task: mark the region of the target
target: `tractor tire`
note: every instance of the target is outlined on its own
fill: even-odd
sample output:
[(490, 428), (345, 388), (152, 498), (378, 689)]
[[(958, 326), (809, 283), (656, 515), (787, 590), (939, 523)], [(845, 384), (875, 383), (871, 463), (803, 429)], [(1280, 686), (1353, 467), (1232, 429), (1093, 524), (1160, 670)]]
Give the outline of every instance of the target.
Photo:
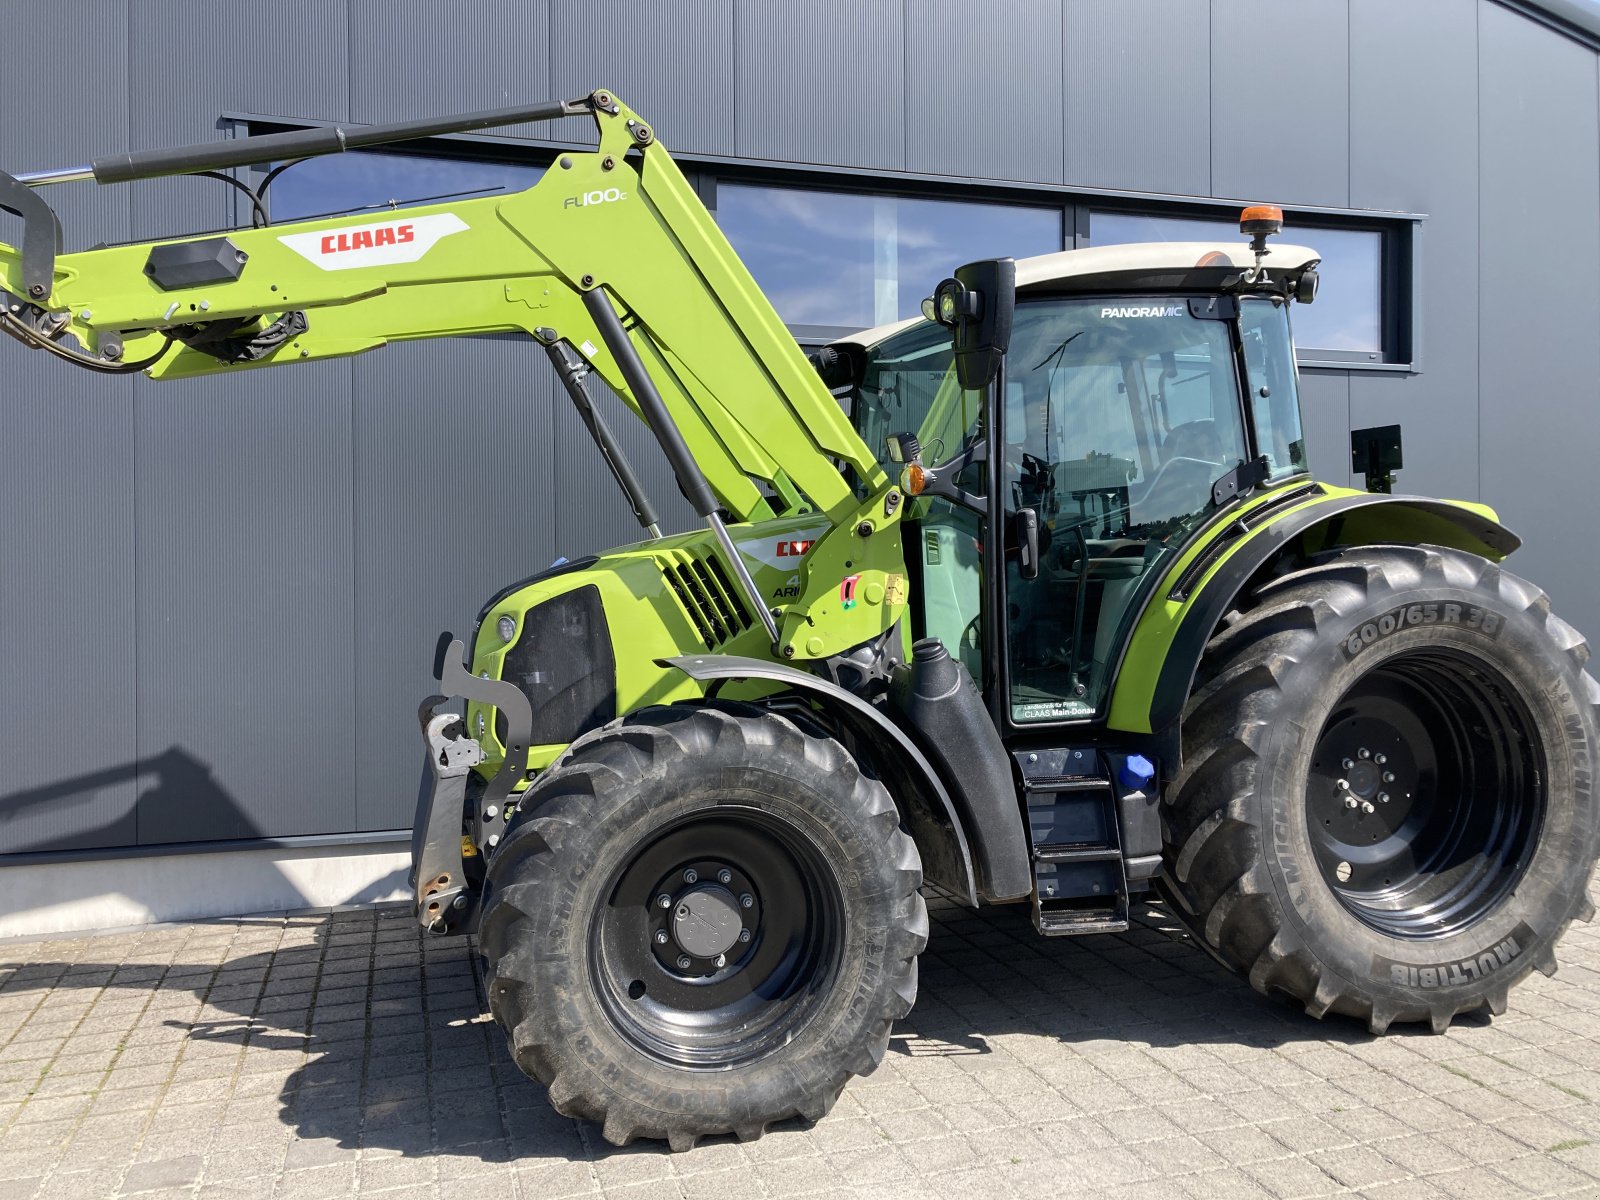
[(1205, 652), (1182, 726), (1183, 766), (1164, 797), (1164, 890), (1179, 917), (1212, 954), (1263, 993), (1286, 995), (1317, 1017), (1334, 1012), (1364, 1020), (1374, 1034), (1397, 1022), (1425, 1021), (1442, 1033), (1459, 1012), (1504, 1012), (1508, 990), (1534, 969), (1555, 972), (1554, 946), (1572, 919), (1594, 915), (1586, 892), (1597, 856), (1596, 769), (1600, 753), (1600, 688), (1584, 669), (1589, 649), (1538, 589), (1479, 557), (1435, 546), (1373, 546), (1332, 552), (1264, 586), (1227, 617)]
[(642, 710), (579, 739), (534, 783), (489, 862), (480, 938), (490, 1006), (522, 1071), (545, 1085), (557, 1112), (601, 1123), (606, 1140), (621, 1146), (639, 1137), (663, 1139), (683, 1151), (703, 1136), (731, 1133), (750, 1141), (784, 1118), (822, 1119), (850, 1077), (874, 1071), (884, 1056), (893, 1022), (909, 1013), (916, 997), (917, 960), (929, 933), (919, 856), (884, 785), (861, 769), (844, 747), (775, 713), (748, 705), (676, 706)]

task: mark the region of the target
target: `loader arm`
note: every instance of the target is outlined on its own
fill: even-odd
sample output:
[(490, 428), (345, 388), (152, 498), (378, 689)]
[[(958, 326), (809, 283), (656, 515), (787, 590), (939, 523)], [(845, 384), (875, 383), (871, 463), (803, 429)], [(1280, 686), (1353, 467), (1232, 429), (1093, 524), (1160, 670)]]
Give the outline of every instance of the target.
[(859, 510), (845, 466), (875, 494), (888, 486), (886, 477), (650, 127), (605, 91), (582, 100), (547, 107), (551, 116), (590, 114), (599, 129), (596, 150), (564, 152), (535, 186), (516, 194), (52, 255), (49, 209), (24, 185), (90, 177), (109, 182), (334, 151), (378, 140), (358, 129), (277, 135), (144, 156), (124, 155), (52, 177), (5, 177), (0, 205), (26, 219), (21, 249), (0, 243), (5, 331), (75, 350), (112, 370), (141, 364), (158, 381), (353, 355), (397, 341), (521, 331), (548, 345), (564, 340), (638, 413), (642, 401), (606, 340), (607, 310), (614, 313), (718, 503), (736, 521), (815, 510), (840, 527)]

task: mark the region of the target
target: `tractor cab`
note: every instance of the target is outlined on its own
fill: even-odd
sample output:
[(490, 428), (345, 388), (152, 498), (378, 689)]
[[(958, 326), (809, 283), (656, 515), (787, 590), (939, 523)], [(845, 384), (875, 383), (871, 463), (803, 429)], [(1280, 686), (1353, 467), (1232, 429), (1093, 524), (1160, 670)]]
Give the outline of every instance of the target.
[[(858, 433), (915, 500), (906, 545), (908, 568), (920, 576), (912, 633), (939, 639), (983, 687), (1003, 728), (1103, 718), (1129, 633), (1152, 588), (1196, 532), (1237, 496), (1290, 481), (1307, 472), (1288, 305), (1314, 295), (1317, 254), (1303, 247), (1170, 243), (1073, 250), (1015, 262), (1011, 296), (995, 295), (1004, 280), (985, 279), (983, 289), (947, 280), (923, 317), (863, 333), (835, 345), (853, 368), (853, 411)], [(957, 327), (963, 305), (1003, 322), (1013, 296), (1008, 339)], [(993, 360), (962, 372), (963, 334)]]

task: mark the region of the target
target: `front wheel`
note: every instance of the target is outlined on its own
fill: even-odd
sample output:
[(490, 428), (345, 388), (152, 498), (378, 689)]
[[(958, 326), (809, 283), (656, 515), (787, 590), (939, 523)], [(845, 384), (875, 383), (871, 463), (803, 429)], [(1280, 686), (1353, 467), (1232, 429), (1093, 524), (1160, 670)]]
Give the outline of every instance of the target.
[(1364, 1019), (1375, 1033), (1398, 1021), (1428, 1021), (1441, 1032), (1460, 1011), (1504, 1011), (1507, 990), (1535, 968), (1555, 971), (1554, 946), (1571, 919), (1594, 914), (1586, 892), (1597, 854), (1596, 777), (1600, 688), (1583, 669), (1589, 650), (1537, 589), (1478, 557), (1439, 547), (1381, 546), (1338, 551), (1265, 587), (1224, 625), (1207, 649), (1183, 725), (1184, 767), (1166, 796), (1166, 888), (1177, 912), (1209, 949), (1261, 991), (1287, 994), (1318, 1016), (1334, 1011)]
[(781, 715), (744, 705), (647, 709), (581, 739), (532, 787), (489, 865), (480, 947), (487, 966), (489, 1002), (523, 1071), (547, 1085), (552, 1104), (564, 1114), (599, 1121), (608, 1140), (622, 1145), (637, 1137), (665, 1138), (679, 1150), (705, 1135), (732, 1132), (747, 1140), (787, 1116), (821, 1119), (851, 1075), (871, 1072), (884, 1055), (892, 1022), (909, 1011), (916, 992), (916, 958), (928, 937), (919, 858), (883, 785), (863, 772), (839, 743), (804, 731)]

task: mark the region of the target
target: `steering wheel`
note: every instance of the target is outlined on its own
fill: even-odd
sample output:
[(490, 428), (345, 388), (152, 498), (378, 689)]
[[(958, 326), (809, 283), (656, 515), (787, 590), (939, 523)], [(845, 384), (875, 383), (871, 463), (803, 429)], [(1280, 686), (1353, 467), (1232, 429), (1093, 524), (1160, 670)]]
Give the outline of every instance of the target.
[[(1198, 510), (1209, 498), (1211, 486), (1221, 469), (1220, 463), (1178, 455), (1164, 462), (1137, 497), (1130, 492), (1130, 508), (1144, 510), (1153, 509), (1152, 498), (1169, 492), (1168, 502), (1163, 511), (1152, 514), (1146, 510), (1135, 517), (1136, 522), (1147, 522), (1152, 519), (1177, 515), (1177, 511), (1165, 511), (1173, 508), (1173, 501), (1184, 501), (1178, 508), (1185, 513)], [(1202, 493), (1204, 498), (1192, 503), (1190, 493)]]

